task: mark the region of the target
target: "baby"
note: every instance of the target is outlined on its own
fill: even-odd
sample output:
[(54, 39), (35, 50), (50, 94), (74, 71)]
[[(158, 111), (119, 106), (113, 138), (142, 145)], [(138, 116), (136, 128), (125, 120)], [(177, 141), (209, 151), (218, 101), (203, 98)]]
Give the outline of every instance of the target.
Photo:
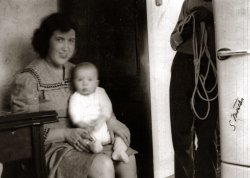
[[(82, 62), (74, 68), (73, 80), (76, 91), (72, 95), (69, 102), (69, 112), (70, 118), (73, 124), (78, 127), (88, 130), (90, 134), (94, 141), (90, 142), (89, 146), (90, 150), (94, 153), (100, 153), (103, 149), (103, 145), (111, 144), (111, 139), (106, 122), (106, 121), (110, 119), (113, 112), (112, 109), (112, 104), (107, 94), (103, 88), (98, 87), (99, 83), (98, 76), (98, 70), (94, 64), (86, 62)], [(129, 161), (126, 151), (128, 147), (127, 146), (120, 137), (115, 137), (113, 148), (112, 159), (115, 160), (122, 161), (126, 163)]]

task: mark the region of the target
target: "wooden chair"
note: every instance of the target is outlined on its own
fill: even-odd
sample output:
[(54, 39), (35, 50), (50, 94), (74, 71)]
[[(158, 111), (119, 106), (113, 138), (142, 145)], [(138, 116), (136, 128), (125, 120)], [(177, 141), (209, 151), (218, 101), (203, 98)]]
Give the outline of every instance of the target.
[(43, 130), (43, 125), (49, 123), (53, 122), (57, 122), (57, 113), (54, 111), (45, 111), (41, 112), (0, 115), (0, 161), (3, 165), (3, 170), (1, 178), (47, 178), (45, 163), (44, 145)]

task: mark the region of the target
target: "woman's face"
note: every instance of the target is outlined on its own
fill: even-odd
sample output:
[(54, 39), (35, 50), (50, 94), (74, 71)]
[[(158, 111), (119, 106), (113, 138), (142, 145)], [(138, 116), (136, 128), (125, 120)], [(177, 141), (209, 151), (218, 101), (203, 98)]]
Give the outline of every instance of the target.
[(60, 67), (64, 65), (73, 55), (75, 50), (75, 32), (72, 28), (71, 30), (67, 32), (63, 32), (56, 30), (52, 35), (49, 42), (49, 48), (47, 58), (55, 67)]

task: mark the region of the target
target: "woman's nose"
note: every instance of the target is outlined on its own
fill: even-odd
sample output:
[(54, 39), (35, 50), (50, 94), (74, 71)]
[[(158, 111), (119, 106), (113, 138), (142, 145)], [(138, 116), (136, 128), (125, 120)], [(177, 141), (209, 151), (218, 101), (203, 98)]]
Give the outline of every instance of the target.
[(69, 49), (69, 44), (66, 40), (63, 44), (62, 48), (64, 51), (68, 51)]

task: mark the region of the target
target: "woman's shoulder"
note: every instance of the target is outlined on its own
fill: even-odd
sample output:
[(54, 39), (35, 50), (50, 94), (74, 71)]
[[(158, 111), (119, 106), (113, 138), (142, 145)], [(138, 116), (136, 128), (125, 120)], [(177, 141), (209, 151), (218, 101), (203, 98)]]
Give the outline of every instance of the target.
[(45, 61), (43, 59), (37, 58), (33, 60), (23, 69), (25, 70), (26, 69), (30, 69), (30, 68), (34, 69), (39, 68), (45, 64)]
[(41, 62), (39, 59), (34, 59), (36, 60), (31, 61), (25, 68), (20, 71), (18, 71), (15, 75), (16, 82), (17, 81), (21, 81), (19, 82), (27, 81), (36, 82), (36, 78), (35, 77), (28, 69), (31, 69), (35, 67), (35, 66), (39, 66)]
[(38, 82), (36, 77), (29, 71), (27, 71), (28, 67), (31, 66), (35, 65), (38, 61), (32, 61), (29, 65), (22, 70), (17, 72), (14, 76), (14, 78), (13, 83), (16, 88), (16, 86), (21, 87), (22, 85), (22, 88), (25, 88), (29, 87), (27, 88), (37, 87)]
[(38, 84), (38, 81), (37, 80), (31, 73), (27, 72), (23, 72), (16, 74), (13, 82), (14, 86), (17, 86), (23, 88), (36, 88)]
[(36, 78), (37, 78), (41, 70), (41, 72), (44, 72), (45, 68), (45, 61), (42, 59), (34, 59), (31, 63), (26, 66), (20, 73), (28, 73), (35, 77)]
[[(34, 59), (31, 63), (26, 66), (24, 70), (31, 69), (35, 71), (40, 72), (38, 71), (44, 72), (44, 70), (48, 70), (48, 66), (47, 62), (43, 59), (37, 58), (39, 59)], [(64, 65), (65, 70), (68, 71), (72, 71), (72, 70), (75, 66), (76, 65), (70, 62), (66, 62)]]
[(71, 81), (72, 73), (74, 66), (75, 65), (69, 62), (65, 63), (64, 66), (63, 81), (60, 75), (56, 75), (54, 68), (49, 65), (46, 60), (40, 59), (36, 59), (38, 60), (35, 60), (26, 67), (23, 71), (24, 72), (28, 72), (32, 74), (37, 80), (39, 84), (39, 86), (45, 89), (54, 88), (68, 87), (69, 86)]
[[(36, 58), (38, 59), (34, 59), (31, 63), (26, 66), (24, 70), (28, 69), (32, 69), (37, 71), (42, 70), (45, 68), (47, 69), (48, 64), (47, 63), (45, 60), (46, 59), (44, 59)], [(70, 62), (66, 62), (64, 65), (65, 69), (68, 70), (72, 70), (75, 66), (74, 64)]]
[(22, 70), (17, 73), (15, 79), (16, 77), (16, 80), (24, 81), (28, 81), (30, 80), (31, 82), (35, 82), (35, 83), (39, 82), (38, 79), (39, 79), (38, 74), (36, 71), (39, 69), (42, 69), (44, 64), (43, 65), (44, 61), (41, 59), (35, 59), (30, 63)]

